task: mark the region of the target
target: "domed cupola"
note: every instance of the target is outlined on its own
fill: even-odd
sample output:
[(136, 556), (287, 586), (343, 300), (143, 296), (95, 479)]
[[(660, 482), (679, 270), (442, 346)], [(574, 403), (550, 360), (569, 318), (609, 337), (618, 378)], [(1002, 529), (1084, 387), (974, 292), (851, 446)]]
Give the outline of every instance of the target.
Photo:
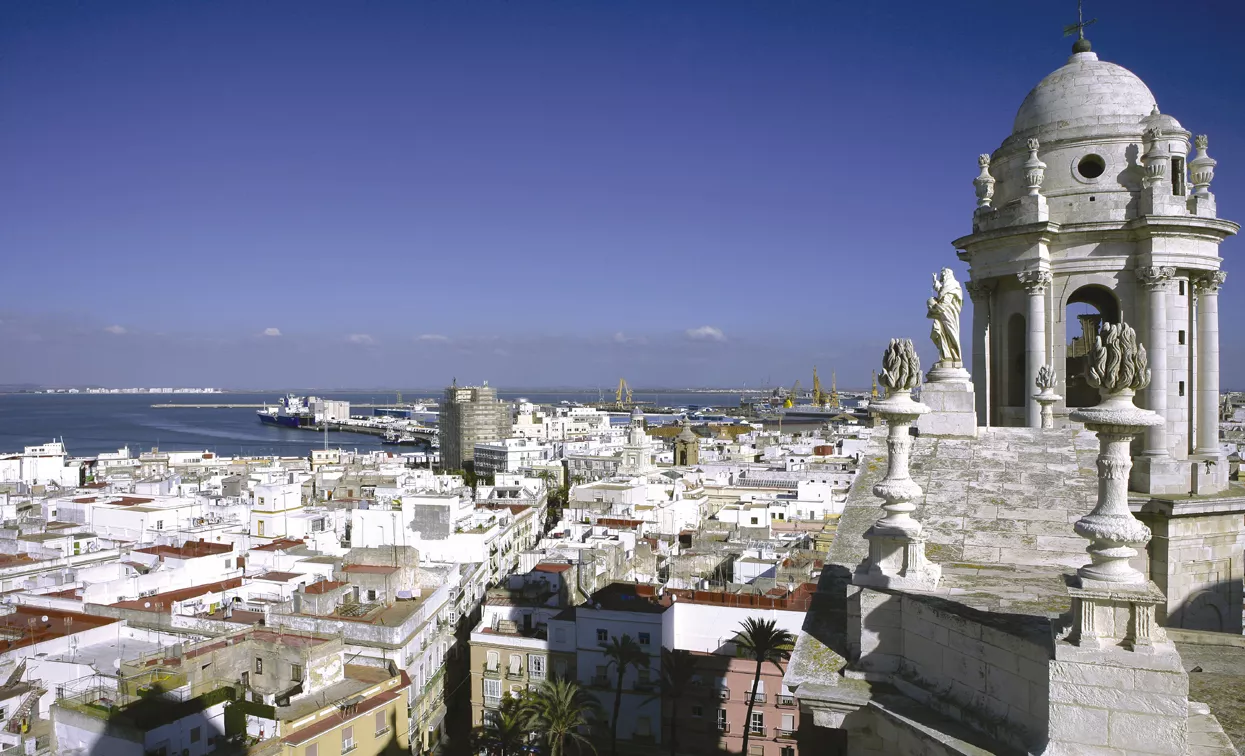
[(1053, 367), (1061, 403), (1055, 414), (1099, 403), (1099, 392), (1085, 379), (1088, 351), (1101, 323), (1131, 322), (1149, 354), (1153, 378), (1137, 402), (1163, 416), (1166, 422), (1149, 430), (1133, 476), (1134, 489), (1154, 494), (1220, 491), (1227, 484), (1217, 465), (1189, 465), (1190, 460), (1218, 461), (1218, 291), (1224, 280), (1218, 244), (1239, 231), (1239, 224), (1219, 218), (1211, 184), (1220, 165), (1208, 153), (1208, 137), (1198, 135), (1192, 152), (1189, 132), (1172, 116), (1161, 112), (1147, 84), (1125, 68), (1099, 59), (1082, 37), (1067, 62), (1041, 80), (1022, 101), (1011, 132), (993, 153), (978, 156), (972, 233), (953, 242), (970, 269), (966, 292), (973, 298), (973, 380), (979, 425), (1041, 425), (1041, 408), (1034, 398), (1039, 370)]

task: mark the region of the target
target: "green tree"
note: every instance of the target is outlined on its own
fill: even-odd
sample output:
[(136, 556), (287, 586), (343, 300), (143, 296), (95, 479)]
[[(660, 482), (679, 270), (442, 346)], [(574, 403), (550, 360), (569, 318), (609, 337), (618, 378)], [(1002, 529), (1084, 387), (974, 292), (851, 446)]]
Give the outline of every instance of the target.
[(624, 634), (621, 638), (613, 637), (610, 642), (601, 644), (604, 655), (609, 659), (607, 667), (614, 667), (616, 674), (616, 689), (610, 726), (611, 748), (611, 756), (617, 756), (617, 735), (624, 676), (628, 668), (646, 669), (651, 665), (648, 653), (628, 634)]
[(790, 632), (777, 628), (775, 620), (763, 620), (755, 618), (748, 618), (741, 624), (741, 628), (734, 640), (737, 648), (749, 657), (756, 660), (756, 664), (753, 686), (748, 692), (747, 712), (744, 724), (743, 753), (747, 753), (751, 730), (751, 718), (755, 702), (755, 692), (760, 679), (762, 668), (765, 662), (771, 662), (782, 672), (781, 663), (789, 659), (796, 639)]
[(579, 731), (584, 727), (590, 727), (600, 712), (600, 705), (596, 698), (574, 682), (555, 677), (545, 681), (537, 690), (524, 700), (522, 721), (527, 728), (541, 734), (545, 739), (551, 756), (564, 756), (567, 742), (574, 744), (580, 751), (585, 746), (595, 754), (591, 741)]
[(527, 716), (526, 712), (531, 695), (525, 691), (518, 698), (508, 693), (502, 699), (495, 717), (485, 717), (483, 725), (476, 731), (477, 751), (484, 750), (492, 756), (518, 756), (528, 740)]
[(670, 702), (671, 708), (668, 720), (670, 724), (669, 746), (671, 756), (675, 755), (677, 748), (677, 734), (679, 723), (679, 704), (686, 694), (696, 673), (696, 657), (689, 651), (681, 649), (671, 650), (663, 648), (661, 654), (660, 695), (648, 698), (645, 703), (659, 698)]

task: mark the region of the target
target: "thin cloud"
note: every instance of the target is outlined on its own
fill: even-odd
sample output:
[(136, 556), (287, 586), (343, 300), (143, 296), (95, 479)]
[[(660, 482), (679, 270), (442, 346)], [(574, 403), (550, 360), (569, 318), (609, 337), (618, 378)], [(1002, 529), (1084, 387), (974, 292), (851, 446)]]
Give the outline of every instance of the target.
[(701, 341), (726, 342), (726, 335), (718, 328), (706, 325), (699, 327), (686, 330), (685, 334), (689, 339)]
[(115, 335), (122, 335), (127, 333), (127, 329), (120, 325), (111, 325), (102, 329), (107, 333)]
[(263, 330), (262, 335), (268, 337), (279, 337), (283, 335), (279, 328), (270, 327)]
[(637, 344), (642, 345), (647, 343), (647, 339), (642, 336), (628, 336), (624, 333), (620, 331), (613, 334), (613, 341), (618, 344)]
[(422, 334), (416, 337), (416, 341), (424, 342), (447, 343), (451, 340), (448, 337), (440, 334)]
[(376, 340), (371, 335), (365, 334), (351, 334), (347, 337), (347, 341), (353, 344), (369, 346), (375, 344)]

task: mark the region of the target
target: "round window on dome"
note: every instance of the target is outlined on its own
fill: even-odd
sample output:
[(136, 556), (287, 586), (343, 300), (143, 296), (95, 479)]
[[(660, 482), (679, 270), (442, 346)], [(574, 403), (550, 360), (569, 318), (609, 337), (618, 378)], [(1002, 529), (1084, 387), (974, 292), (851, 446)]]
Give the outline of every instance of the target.
[(1094, 154), (1089, 154), (1080, 159), (1076, 168), (1081, 177), (1088, 179), (1095, 179), (1101, 176), (1106, 170), (1106, 165), (1105, 161), (1101, 156)]

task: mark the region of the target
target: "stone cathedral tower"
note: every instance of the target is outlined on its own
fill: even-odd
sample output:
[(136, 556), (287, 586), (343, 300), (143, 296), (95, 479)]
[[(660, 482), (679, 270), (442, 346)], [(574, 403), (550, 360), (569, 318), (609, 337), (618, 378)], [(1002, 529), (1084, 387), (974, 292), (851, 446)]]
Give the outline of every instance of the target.
[(970, 268), (969, 294), (973, 302), (973, 376), (979, 425), (1039, 427), (1035, 382), (1040, 366), (1053, 364), (1058, 376), (1057, 392), (1064, 398), (1056, 414), (1099, 403), (1097, 393), (1082, 378), (1088, 343), (1101, 321), (1131, 323), (1148, 352), (1153, 379), (1136, 404), (1160, 413), (1167, 422), (1149, 432), (1137, 452), (1133, 488), (1155, 494), (1214, 493), (1227, 487), (1227, 466), (1218, 449), (1219, 373), (1217, 296), (1226, 276), (1220, 269), (1219, 243), (1239, 231), (1239, 225), (1219, 218), (1210, 185), (1216, 162), (1207, 155), (1207, 137), (1190, 135), (1174, 117), (1162, 113), (1147, 85), (1125, 68), (1102, 60), (1080, 39), (1067, 63), (1043, 79), (1026, 97), (1015, 118), (1013, 131), (991, 155), (981, 155), (972, 233), (953, 243)]

